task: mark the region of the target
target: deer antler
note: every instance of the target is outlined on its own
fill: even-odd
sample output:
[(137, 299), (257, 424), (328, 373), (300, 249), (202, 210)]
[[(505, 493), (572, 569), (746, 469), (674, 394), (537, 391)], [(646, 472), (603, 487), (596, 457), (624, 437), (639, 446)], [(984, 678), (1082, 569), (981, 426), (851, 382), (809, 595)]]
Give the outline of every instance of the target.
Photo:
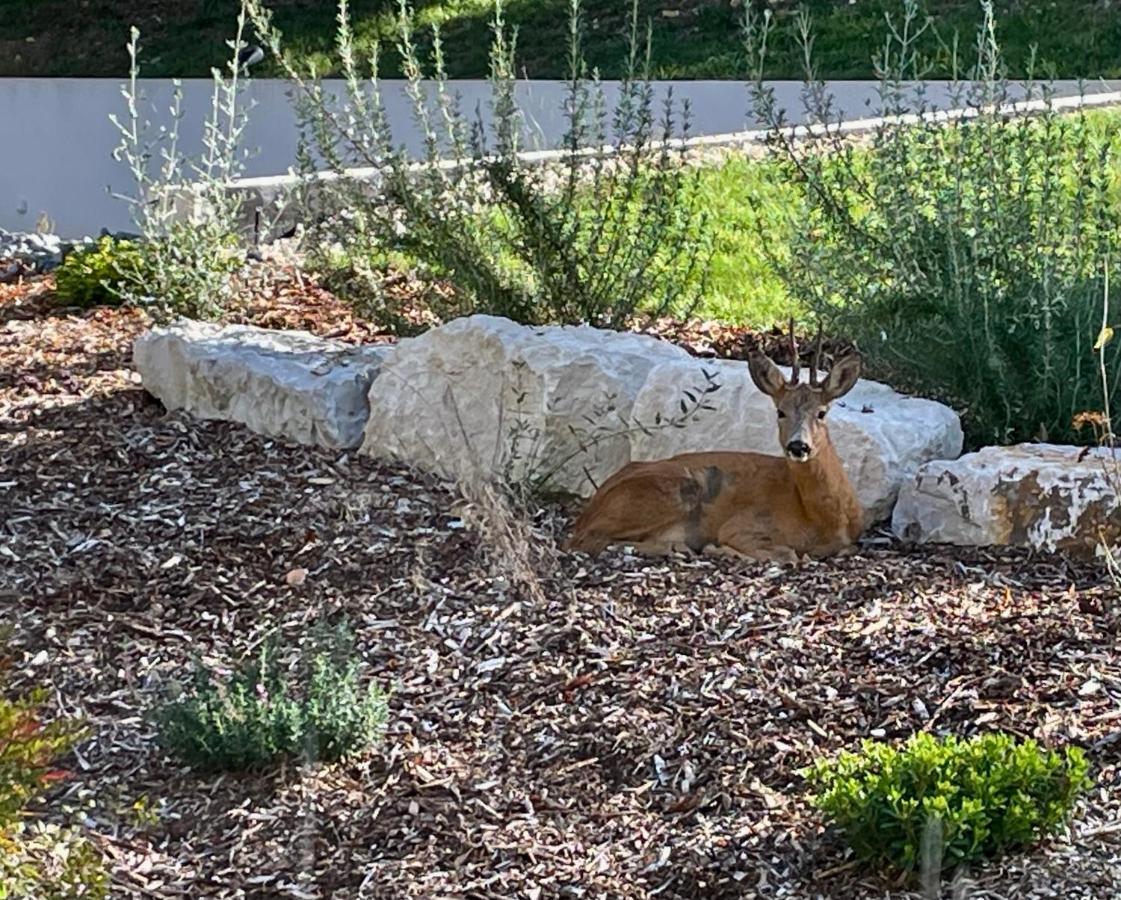
[(792, 360), (790, 382), (791, 386), (799, 384), (800, 373), (799, 357), (795, 333), (794, 317), (792, 316), (789, 321), (790, 329), (790, 347)]
[(821, 364), (823, 331), (823, 325), (819, 320), (819, 325), (813, 361), (809, 376), (809, 384), (814, 387), (818, 387), (818, 374)]

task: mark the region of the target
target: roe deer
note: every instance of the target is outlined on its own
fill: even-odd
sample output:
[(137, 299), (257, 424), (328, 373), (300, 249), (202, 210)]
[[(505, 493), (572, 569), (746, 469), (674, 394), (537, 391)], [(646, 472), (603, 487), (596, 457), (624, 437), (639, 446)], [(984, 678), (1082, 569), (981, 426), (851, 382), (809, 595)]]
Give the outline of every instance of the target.
[(807, 385), (799, 383), (798, 354), (791, 322), (792, 374), (788, 383), (772, 360), (757, 351), (749, 357), (749, 373), (755, 385), (772, 399), (777, 412), (779, 439), (786, 458), (751, 452), (720, 451), (686, 453), (662, 460), (630, 463), (601, 485), (575, 524), (566, 548), (596, 554), (612, 543), (631, 544), (640, 552), (655, 555), (686, 549), (760, 559), (795, 561), (805, 556), (824, 557), (846, 550), (857, 540), (863, 528), (863, 510), (832, 443), (825, 420), (830, 403), (852, 389), (861, 372), (861, 358), (853, 352), (835, 363), (821, 384), (817, 377), (821, 353), (821, 332)]

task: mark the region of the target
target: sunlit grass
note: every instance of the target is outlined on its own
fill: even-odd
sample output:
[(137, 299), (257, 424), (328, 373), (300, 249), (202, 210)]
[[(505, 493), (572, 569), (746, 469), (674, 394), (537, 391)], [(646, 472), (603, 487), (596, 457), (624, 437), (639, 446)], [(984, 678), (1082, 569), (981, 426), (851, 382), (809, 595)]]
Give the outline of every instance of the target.
[[(0, 75), (120, 76), (128, 69), (124, 46), (130, 24), (139, 26), (144, 34), (146, 75), (204, 77), (226, 58), (225, 40), (232, 35), (238, 0), (189, 0), (159, 5), (147, 0), (35, 0), (0, 0)], [(994, 0), (998, 36), (1013, 79), (1024, 76), (1035, 45), (1038, 73), (1058, 77), (1121, 77), (1121, 18), (1115, 4), (1094, 0), (1030, 3), (1019, 0)], [(813, 18), (819, 74), (828, 78), (873, 78), (872, 57), (884, 37), (884, 13), (899, 14), (900, 0), (861, 0), (849, 4), (828, 0), (772, 3), (778, 26), (771, 43), (768, 77), (789, 79), (802, 77), (802, 58), (793, 21), (796, 9), (804, 6)], [(660, 78), (743, 78), (744, 70), (739, 24), (742, 7), (723, 0), (683, 3), (666, 0), (640, 0), (640, 16), (651, 23), (653, 76)], [(442, 26), (449, 69), (453, 77), (482, 77), (486, 74), (493, 0), (415, 0), (417, 36), (422, 42), (433, 24)], [(566, 75), (568, 0), (505, 0), (506, 20), (518, 28), (518, 69), (528, 77), (553, 78)], [(338, 70), (331, 53), (337, 4), (330, 0), (313, 3), (273, 0), (277, 21), (297, 57), (330, 75)], [(981, 10), (977, 0), (926, 0), (936, 27), (924, 34), (918, 49), (932, 61), (931, 78), (948, 75), (954, 33), (961, 35), (960, 60), (968, 65)], [(617, 77), (623, 67), (628, 0), (583, 0), (586, 60), (606, 78)], [(350, 0), (360, 52), (367, 53), (376, 40), (392, 40), (396, 0)], [(393, 53), (386, 55), (384, 75), (398, 74)], [(263, 63), (257, 73), (276, 76), (277, 71)]]
[(781, 253), (794, 222), (793, 212), (798, 203), (798, 189), (783, 179), (774, 164), (741, 158), (734, 158), (721, 164), (705, 167), (700, 176), (700, 188), (714, 245), (705, 293), (697, 315), (738, 324), (767, 327), (792, 315), (801, 315), (801, 306), (789, 297), (765, 252), (761, 235), (765, 234), (771, 246)]

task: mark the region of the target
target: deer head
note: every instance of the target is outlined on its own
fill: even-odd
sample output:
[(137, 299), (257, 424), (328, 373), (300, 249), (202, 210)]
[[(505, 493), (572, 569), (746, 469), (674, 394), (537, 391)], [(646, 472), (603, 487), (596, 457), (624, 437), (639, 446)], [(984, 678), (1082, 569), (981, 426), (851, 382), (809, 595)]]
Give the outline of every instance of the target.
[(806, 384), (800, 383), (800, 370), (798, 352), (794, 334), (794, 323), (791, 319), (790, 341), (793, 361), (790, 381), (786, 380), (776, 365), (764, 354), (756, 352), (749, 357), (749, 370), (752, 380), (759, 390), (771, 397), (777, 410), (780, 444), (788, 460), (799, 463), (811, 461), (829, 438), (825, 420), (830, 404), (850, 391), (859, 378), (862, 362), (859, 354), (851, 353), (835, 362), (822, 383), (818, 383), (818, 371), (821, 360), (822, 333), (819, 327), (813, 364)]

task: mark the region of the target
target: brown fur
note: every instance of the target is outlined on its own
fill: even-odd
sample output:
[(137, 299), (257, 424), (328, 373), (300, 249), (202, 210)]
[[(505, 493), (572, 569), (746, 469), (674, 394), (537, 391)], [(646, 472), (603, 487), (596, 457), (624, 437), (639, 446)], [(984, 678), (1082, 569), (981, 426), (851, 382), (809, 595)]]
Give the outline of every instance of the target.
[(838, 362), (824, 384), (789, 384), (769, 359), (753, 356), (749, 372), (758, 387), (773, 398), (777, 414), (781, 447), (799, 441), (809, 448), (805, 461), (747, 452), (726, 451), (686, 453), (665, 460), (630, 463), (602, 484), (574, 525), (566, 548), (596, 554), (612, 543), (632, 544), (640, 552), (659, 554), (688, 549), (764, 559), (792, 560), (806, 556), (823, 557), (843, 551), (854, 543), (863, 529), (863, 511), (832, 444), (824, 418), (829, 402), (850, 390), (859, 373), (859, 357), (848, 357)]

